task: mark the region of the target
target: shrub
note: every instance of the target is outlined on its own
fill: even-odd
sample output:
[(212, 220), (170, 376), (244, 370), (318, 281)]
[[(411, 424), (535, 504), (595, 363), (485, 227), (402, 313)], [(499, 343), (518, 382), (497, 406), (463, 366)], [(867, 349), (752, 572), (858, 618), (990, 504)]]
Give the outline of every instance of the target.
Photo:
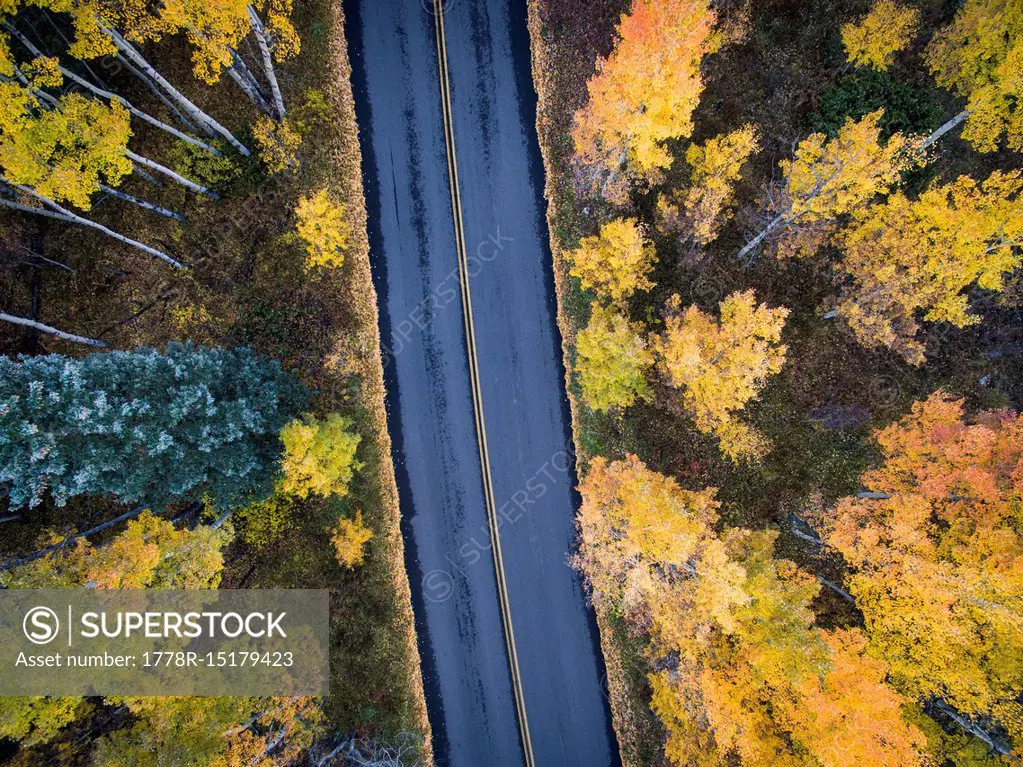
[(262, 548), (281, 540), (287, 530), (291, 528), (294, 518), (294, 502), (291, 498), (275, 493), (265, 500), (248, 505), (234, 513), (233, 517), (240, 538), (246, 543), (257, 548)]
[(300, 164), (297, 153), (302, 141), (301, 135), (294, 130), (286, 123), (280, 123), (264, 116), (259, 118), (253, 126), (253, 137), (259, 149), (259, 157), (271, 175), (280, 173), (297, 171)]
[(331, 541), (334, 546), (337, 559), (342, 566), (353, 568), (360, 565), (364, 562), (366, 544), (373, 538), (373, 532), (363, 524), (361, 511), (358, 511), (352, 521), (341, 517), (333, 530), (331, 537)]
[(303, 94), (303, 98), (301, 102), (289, 110), (287, 119), (290, 126), (299, 134), (304, 136), (316, 129), (330, 122), (333, 111), (331, 106), (327, 101), (322, 91), (315, 89), (307, 89)]
[(171, 167), (181, 175), (213, 189), (224, 189), (242, 173), (240, 169), (227, 155), (218, 157), (203, 149), (182, 141), (176, 141), (170, 151)]
[(941, 124), (943, 113), (932, 91), (924, 88), (917, 88), (898, 81), (887, 74), (870, 69), (862, 69), (845, 76), (821, 96), (819, 107), (810, 117), (811, 128), (816, 132), (823, 132), (834, 138), (849, 118), (857, 120), (883, 107), (884, 113), (879, 122), (882, 137), (886, 138), (898, 132), (928, 134)]

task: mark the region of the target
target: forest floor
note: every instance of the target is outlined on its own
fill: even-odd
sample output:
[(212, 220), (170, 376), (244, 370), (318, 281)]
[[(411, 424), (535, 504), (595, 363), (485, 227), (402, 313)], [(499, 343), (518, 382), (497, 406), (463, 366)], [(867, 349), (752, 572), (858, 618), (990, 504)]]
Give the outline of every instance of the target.
[[(371, 279), (359, 148), (341, 6), (325, 0), (296, 4), (295, 25), (302, 37), (302, 52), (278, 71), (286, 101), (292, 111), (315, 89), (326, 98), (325, 115), (310, 117), (298, 172), (268, 176), (255, 159), (224, 168), (190, 164), (167, 139), (133, 123), (136, 151), (211, 182), (224, 196), (212, 203), (176, 188), (158, 188), (130, 179), (124, 189), (186, 214), (187, 223), (179, 225), (108, 198), (96, 204), (90, 216), (123, 233), (166, 250), (191, 267), (181, 272), (92, 232), (18, 214), (0, 214), (0, 235), (6, 279), (0, 283), (0, 305), (15, 315), (30, 316), (34, 302), (41, 322), (107, 341), (114, 350), (161, 345), (173, 340), (209, 345), (247, 345), (278, 360), (316, 390), (312, 411), (321, 416), (334, 411), (352, 419), (362, 439), (357, 457), (363, 464), (345, 498), (285, 502), (255, 531), (245, 517), (236, 520), (240, 536), (227, 552), (224, 587), (332, 589), (331, 693), (324, 704), (331, 730), (385, 739), (409, 732), (422, 738), (421, 763), (433, 762), (399, 519), (399, 510), (386, 420), (376, 298)], [(342, 268), (309, 272), (293, 235), (295, 206), (300, 196), (326, 188), (340, 201), (355, 231)], [(216, 87), (202, 87), (191, 73), (183, 41), (163, 41), (149, 52), (165, 75), (254, 149), (249, 128), (257, 113), (226, 76)], [(19, 522), (4, 524), (1, 555), (31, 551), (42, 528), (85, 529), (117, 513), (109, 504), (79, 498), (60, 510), (44, 505)], [(365, 564), (353, 570), (338, 566), (327, 533), (338, 516), (351, 517), (357, 509), (373, 532)], [(0, 351), (82, 353), (85, 349), (6, 325), (0, 329)], [(153, 101), (111, 58), (91, 65), (139, 106)], [(23, 264), (19, 242), (75, 271)]]
[[(735, 259), (747, 236), (759, 227), (764, 193), (779, 160), (789, 156), (794, 143), (816, 130), (833, 131), (849, 116), (858, 117), (885, 106), (888, 129), (927, 134), (963, 107), (935, 85), (917, 51), (908, 52), (886, 75), (869, 75), (847, 67), (838, 28), (867, 10), (870, 3), (850, 0), (804, 3), (797, 0), (752, 0), (748, 38), (704, 60), (705, 89), (695, 116), (694, 142), (753, 123), (761, 135), (761, 150), (745, 170), (737, 194), (737, 215), (713, 244), (698, 253), (656, 230), (655, 193), (639, 191), (623, 214), (641, 218), (660, 258), (651, 278), (657, 287), (631, 300), (630, 315), (659, 330), (660, 309), (672, 294), (715, 314), (718, 302), (733, 291), (755, 288), (758, 301), (791, 309), (783, 340), (789, 346), (786, 365), (745, 413), (748, 422), (771, 438), (774, 448), (760, 464), (733, 464), (722, 458), (714, 441), (698, 432), (665, 390), (655, 391), (655, 400), (620, 412), (596, 413), (581, 402), (574, 370), (576, 333), (587, 323), (591, 298), (569, 274), (566, 253), (613, 214), (605, 203), (579, 197), (573, 187), (570, 134), (574, 112), (584, 105), (597, 58), (611, 53), (618, 16), (629, 9), (628, 0), (529, 0), (534, 80), (539, 96), (538, 131), (546, 169), (548, 209), (562, 333), (580, 474), (596, 454), (615, 459), (634, 452), (652, 469), (672, 476), (687, 488), (718, 487), (723, 525), (779, 529), (778, 553), (841, 582), (842, 572), (789, 533), (789, 513), (857, 491), (859, 476), (876, 456), (870, 434), (908, 412), (911, 403), (942, 387), (967, 399), (968, 408), (1020, 407), (1023, 337), (1020, 307), (1023, 285), (1018, 272), (1000, 298), (975, 290), (970, 299), (985, 321), (965, 330), (927, 322), (928, 364), (916, 369), (892, 354), (864, 350), (842, 327), (821, 317), (835, 293), (831, 271), (821, 263), (782, 263), (767, 249), (747, 268)], [(660, 765), (660, 725), (648, 709), (647, 665), (640, 652), (644, 644), (607, 605), (596, 604), (616, 729), (626, 765)], [(909, 194), (935, 179), (949, 180), (965, 172), (982, 179), (994, 168), (1021, 167), (1018, 155), (979, 155), (956, 136), (944, 137), (931, 164), (906, 181)], [(818, 600), (819, 624), (855, 623), (859, 617), (825, 592)], [(955, 4), (936, 1), (925, 5), (924, 28), (933, 29), (951, 19)], [(680, 183), (670, 172), (662, 189)], [(674, 156), (681, 157), (687, 144), (680, 141)]]

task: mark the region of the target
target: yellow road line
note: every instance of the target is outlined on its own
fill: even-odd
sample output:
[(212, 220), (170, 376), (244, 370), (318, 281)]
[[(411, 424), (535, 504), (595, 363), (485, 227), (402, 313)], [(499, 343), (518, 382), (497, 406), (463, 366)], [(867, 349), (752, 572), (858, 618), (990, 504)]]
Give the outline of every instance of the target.
[(471, 297), (467, 266), (467, 257), (454, 137), (454, 132), (443, 18), (443, 0), (433, 0), (438, 64), (449, 178), (463, 310), (477, 439), (483, 474), (485, 501), (503, 626), (512, 679), (519, 729), (527, 767), (535, 766), (515, 641), (500, 539), (483, 408), (482, 392), (480, 384)]

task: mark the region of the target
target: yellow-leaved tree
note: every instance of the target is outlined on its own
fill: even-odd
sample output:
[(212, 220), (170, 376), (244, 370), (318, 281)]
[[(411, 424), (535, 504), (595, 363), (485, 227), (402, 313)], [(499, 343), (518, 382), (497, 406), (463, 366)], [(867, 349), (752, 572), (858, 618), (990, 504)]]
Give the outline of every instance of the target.
[[(216, 588), (220, 581), (223, 562), (222, 550), (233, 537), (228, 526), (217, 529), (206, 526), (178, 529), (171, 523), (146, 511), (133, 521), (106, 546), (96, 547), (83, 538), (54, 552), (0, 574), (0, 587), (11, 589), (79, 588), (89, 584), (96, 588)], [(0, 697), (0, 737), (16, 740), (29, 747), (45, 743), (59, 736), (63, 728), (90, 713), (93, 708), (86, 699), (75, 697), (14, 697)], [(61, 546), (65, 537), (49, 531), (38, 541), (41, 547)]]
[(91, 208), (91, 198), (105, 182), (114, 185), (132, 172), (132, 164), (126, 155), (128, 140), (132, 134), (127, 110), (117, 102), (106, 104), (72, 93), (65, 95), (51, 108), (45, 108), (31, 91), (13, 83), (0, 83), (0, 93), (5, 104), (0, 110), (0, 169), (6, 181), (29, 187), (42, 196), (61, 202), (69, 202), (84, 210)]
[(834, 234), (842, 217), (852, 214), (897, 184), (902, 174), (922, 161), (917, 142), (897, 132), (882, 144), (879, 123), (884, 110), (878, 110), (856, 121), (849, 117), (834, 139), (818, 132), (798, 143), (793, 159), (780, 162), (781, 179), (773, 191), (772, 209), (775, 217), (739, 252), (738, 257), (745, 260), (768, 236), (781, 235), (779, 255), (810, 256)]
[(645, 327), (640, 323), (634, 323), (614, 309), (594, 303), (588, 326), (578, 333), (576, 344), (578, 378), (583, 401), (592, 410), (605, 411), (614, 407), (629, 407), (638, 400), (650, 398), (647, 374), (654, 363), (654, 356), (644, 337)]
[(649, 469), (633, 454), (612, 463), (599, 456), (591, 464), (580, 488), (583, 500), (579, 515), (581, 540), (576, 563), (585, 572), (598, 608), (621, 615), (633, 631), (646, 637), (646, 657), (650, 664), (651, 706), (666, 730), (665, 757), (677, 767), (772, 767), (783, 764), (792, 767), (908, 767), (921, 764), (922, 733), (901, 720), (902, 697), (885, 684), (886, 665), (864, 655), (865, 641), (858, 631), (825, 632), (815, 626), (810, 603), (820, 587), (813, 578), (787, 561), (774, 559), (774, 533), (737, 530), (716, 534), (717, 508), (713, 490), (687, 491), (674, 480)]
[(285, 425), (280, 434), (285, 449), (281, 461), (282, 478), (278, 488), (284, 493), (304, 498), (312, 494), (325, 497), (347, 494), (354, 472), (362, 468), (362, 464), (354, 457), (362, 437), (351, 431), (352, 421), (333, 412), (323, 419), (308, 414)]
[[(75, 57), (92, 58), (105, 55), (126, 54), (138, 64), (141, 57), (132, 44), (158, 41), (178, 33), (184, 33), (192, 47), (194, 74), (205, 83), (214, 84), (225, 70), (243, 92), (262, 110), (283, 120), (285, 112), (273, 62), (281, 62), (298, 53), (301, 42), (291, 20), (292, 0), (218, 0), (214, 2), (198, 2), (194, 0), (166, 0), (156, 5), (145, 0), (30, 0), (34, 3), (55, 12), (71, 13), (76, 37), (70, 51)], [(249, 35), (254, 36), (267, 85), (259, 81), (238, 52)], [(194, 116), (193, 105), (174, 91), (170, 95)]]
[[(120, 697), (104, 697), (101, 702), (113, 710), (124, 707), (132, 716), (106, 724), (92, 745), (92, 764), (108, 767), (155, 767), (162, 765), (225, 767), (294, 763), (312, 743), (324, 718), (317, 698), (303, 697), (206, 696)], [(0, 575), (0, 584), (7, 588), (80, 588), (89, 585), (99, 588), (164, 588), (197, 589), (216, 588), (220, 582), (224, 548), (233, 536), (230, 526), (178, 528), (166, 520), (145, 511), (105, 546), (95, 547), (84, 539)], [(30, 748), (58, 739), (76, 722), (84, 728), (90, 725), (88, 717), (95, 709), (90, 699), (71, 697), (0, 697), (0, 738), (13, 739)], [(67, 743), (60, 740), (52, 746), (55, 753), (66, 753)], [(42, 541), (46, 546), (60, 543), (60, 536), (50, 536)], [(30, 762), (38, 761), (39, 755), (28, 751), (20, 755)]]
[(579, 279), (584, 289), (592, 289), (601, 297), (617, 302), (628, 298), (638, 290), (647, 290), (654, 286), (648, 277), (656, 261), (656, 255), (653, 247), (646, 239), (639, 223), (635, 218), (622, 218), (609, 221), (601, 226), (599, 235), (581, 238), (577, 248), (568, 252), (567, 257), (571, 265), (571, 274)]
[(310, 196), (302, 196), (295, 209), (297, 234), (306, 244), (306, 263), (309, 268), (322, 267), (338, 268), (343, 265), (345, 251), (350, 245), (354, 230), (352, 223), (346, 218), (346, 211), (342, 203), (337, 201), (327, 190), (323, 189)]
[(5, 696), (0, 698), (0, 737), (17, 741), (26, 747), (43, 744), (57, 737), (63, 728), (89, 713), (92, 707), (83, 698), (63, 696), (37, 697)]
[(127, 726), (108, 730), (96, 740), (92, 764), (108, 767), (161, 767), (165, 765), (181, 765), (185, 767), (270, 767), (275, 764), (295, 764), (322, 732), (323, 713), (318, 699), (298, 696), (264, 697), (239, 696), (110, 697), (104, 700), (110, 706), (123, 707), (132, 715)]
[(980, 318), (970, 312), (964, 290), (975, 284), (987, 290), (1000, 290), (1005, 276), (1023, 262), (1023, 175), (1018, 171), (1007, 173), (996, 171), (983, 184), (964, 176), (949, 184), (933, 186), (913, 201), (896, 192), (885, 202), (869, 208), (837, 238), (844, 253), (837, 266), (843, 289), (836, 311), (847, 322), (862, 345), (890, 347), (914, 365), (924, 363), (924, 346), (917, 338), (919, 313), (925, 320), (948, 322), (960, 328), (979, 322)]
[(620, 18), (615, 48), (608, 58), (597, 62), (597, 71), (588, 84), (589, 99), (587, 105), (576, 113), (572, 134), (577, 160), (586, 190), (618, 204), (625, 201), (631, 184), (638, 179), (654, 179), (673, 161), (664, 142), (690, 136), (693, 129), (692, 116), (704, 87), (700, 68), (704, 56), (716, 49), (721, 39), (712, 32), (717, 17), (706, 0), (634, 0), (631, 11)]
[[(196, 2), (192, 0), (166, 0), (159, 15), (171, 29), (179, 29), (185, 31), (193, 48), (193, 61), (195, 74), (206, 83), (216, 83), (222, 70), (234, 65), (237, 50), (244, 39), (256, 29), (262, 29), (261, 21), (254, 22), (249, 11), (250, 6), (267, 17), (265, 37), (273, 43), (272, 50), (276, 61), (283, 61), (299, 52), (300, 46), (299, 37), (290, 19), (292, 0), (264, 0), (253, 2), (246, 0), (219, 0), (215, 2)], [(145, 6), (145, 0), (132, 0), (140, 6)]]
[[(817, 523), (828, 543), (840, 551), (851, 569), (848, 586), (863, 614), (873, 653), (888, 664), (892, 681), (903, 693), (926, 704), (945, 706), (994, 730), (1003, 730), (1018, 748), (1023, 739), (1023, 511), (1023, 417), (1007, 411), (984, 412), (971, 422), (964, 419), (963, 402), (940, 392), (914, 405), (910, 414), (878, 434), (884, 462), (861, 478), (868, 492), (842, 500)], [(1008, 756), (1010, 749), (993, 736), (988, 743)]]
[[(49, 555), (0, 574), (0, 584), (7, 588), (74, 588), (90, 583), (99, 588), (179, 588), (183, 589), (216, 588), (219, 583), (223, 564), (222, 550), (232, 538), (231, 529), (200, 526), (194, 529), (178, 528), (168, 521), (145, 511), (104, 547), (95, 547), (83, 537)], [(65, 537), (48, 533), (39, 542), (46, 547), (60, 545)]]
[(657, 200), (658, 212), (663, 228), (669, 232), (684, 234), (698, 245), (705, 245), (716, 239), (721, 228), (730, 217), (735, 185), (739, 178), (743, 166), (759, 146), (756, 129), (750, 124), (734, 131), (709, 139), (703, 144), (691, 144), (686, 153), (686, 160), (690, 168), (690, 182), (688, 188), (677, 190), (660, 195)]
[(920, 13), (917, 8), (905, 5), (897, 0), (876, 0), (868, 13), (859, 22), (842, 25), (841, 34), (848, 58), (852, 63), (862, 66), (869, 66), (880, 71), (887, 70), (894, 61), (895, 55), (909, 46), (918, 31)]
[(669, 304), (663, 333), (655, 342), (658, 370), (669, 385), (680, 390), (684, 408), (701, 432), (717, 435), (724, 453), (734, 460), (759, 458), (770, 448), (766, 438), (738, 419), (737, 414), (752, 400), (756, 399), (769, 378), (779, 372), (785, 361), (786, 348), (780, 341), (788, 309), (757, 305), (754, 292), (750, 290), (729, 295), (720, 303), (720, 316), (718, 320), (693, 305), (682, 312), (679, 296), (675, 296)]
[[(22, 47), (39, 59), (44, 54), (18, 27), (16, 16), (21, 8), (36, 8), (47, 14), (68, 14), (74, 34), (67, 51), (73, 58), (86, 59), (115, 55), (124, 59), (127, 70), (133, 74), (176, 114), (189, 131), (200, 132), (212, 138), (225, 139), (244, 157), (252, 154), (233, 134), (176, 88), (149, 62), (133, 44), (151, 41), (180, 31), (192, 35), (198, 27), (179, 26), (180, 5), (190, 5), (189, 14), (220, 13), (229, 6), (236, 9), (240, 6), (236, 0), (203, 4), (187, 0), (169, 0), (157, 4), (134, 0), (4, 0), (0, 5), (0, 21), (5, 29), (0, 35), (0, 74), (9, 77), (14, 74), (21, 80), (11, 49), (11, 41), (16, 39)], [(216, 156), (220, 150), (130, 105), (126, 100), (68, 69), (61, 67), (59, 72), (87, 92), (104, 100), (115, 101), (129, 108), (132, 113), (184, 141)], [(240, 57), (232, 58), (231, 72), (265, 112), (271, 110), (268, 100)], [(268, 53), (262, 57), (283, 120), (283, 109)], [(241, 3), (243, 12), (254, 18), (251, 7)], [(57, 59), (52, 59), (53, 68), (58, 66)], [(256, 2), (254, 7), (261, 7), (266, 3)]]
[(1023, 5), (1017, 0), (966, 0), (950, 25), (936, 33), (927, 50), (927, 61), (939, 85), (953, 90), (967, 99), (967, 124), (963, 134), (979, 151), (995, 151), (1003, 137), (1007, 146), (1018, 151), (1023, 149), (1023, 108), (1019, 105), (1023, 99)]
[(686, 152), (686, 160), (691, 168), (691, 186), (685, 196), (684, 209), (691, 226), (694, 240), (701, 245), (707, 244), (715, 239), (726, 219), (725, 215), (733, 201), (735, 183), (739, 178), (742, 167), (759, 146), (756, 129), (750, 124), (731, 132), (711, 139), (702, 145), (692, 144)]
[(595, 601), (608, 608), (636, 607), (642, 604), (655, 567), (665, 563), (683, 567), (707, 542), (707, 532), (716, 519), (718, 504), (713, 490), (694, 492), (681, 489), (674, 479), (650, 470), (633, 454), (623, 460), (610, 462), (598, 456), (591, 463), (580, 489), (583, 499), (578, 518), (581, 536), (577, 563), (587, 575)]

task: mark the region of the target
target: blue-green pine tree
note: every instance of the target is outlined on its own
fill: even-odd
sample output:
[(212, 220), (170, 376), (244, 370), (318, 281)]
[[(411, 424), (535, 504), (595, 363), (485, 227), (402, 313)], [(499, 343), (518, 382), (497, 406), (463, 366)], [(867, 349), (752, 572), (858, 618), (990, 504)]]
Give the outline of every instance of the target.
[(307, 392), (274, 361), (257, 355), (247, 348), (209, 349), (170, 343), (164, 352), (146, 348), (130, 352), (95, 353), (78, 359), (60, 355), (0, 357), (0, 485), (6, 486), (12, 508), (37, 506), (48, 492), (58, 506), (77, 495), (108, 494), (122, 502), (160, 508), (172, 500), (208, 497), (221, 507), (268, 497), (281, 447), (278, 431), (306, 405)]

